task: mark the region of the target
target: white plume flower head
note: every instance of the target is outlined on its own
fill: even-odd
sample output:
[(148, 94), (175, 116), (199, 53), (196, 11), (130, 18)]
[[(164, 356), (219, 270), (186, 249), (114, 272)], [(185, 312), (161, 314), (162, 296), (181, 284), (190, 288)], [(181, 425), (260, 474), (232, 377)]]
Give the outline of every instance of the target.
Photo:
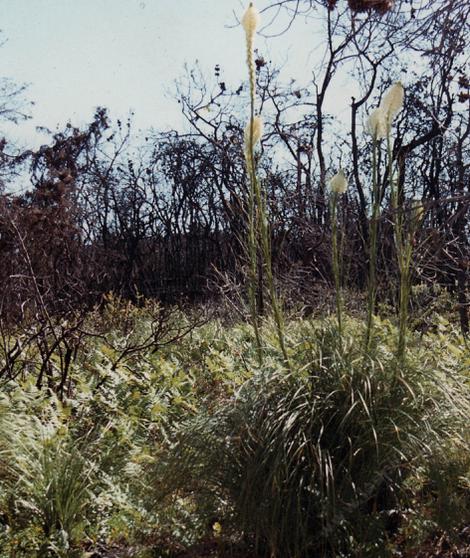
[(337, 194), (344, 194), (347, 190), (348, 182), (343, 170), (344, 169), (340, 169), (329, 181), (329, 187), (331, 192)]
[(259, 116), (255, 116), (252, 121), (252, 127), (251, 124), (251, 118), (248, 122), (245, 128), (244, 133), (244, 139), (245, 149), (248, 150), (256, 145), (260, 140), (262, 136), (263, 132), (263, 119)]
[(380, 106), (372, 112), (369, 116), (368, 121), (368, 130), (374, 139), (378, 140), (386, 137), (390, 129), (390, 123), (387, 117), (387, 113), (382, 106)]
[(241, 22), (246, 34), (248, 41), (253, 39), (260, 22), (260, 15), (258, 11), (251, 1), (242, 18)]
[(419, 224), (424, 219), (425, 213), (425, 209), (423, 204), (421, 200), (417, 199), (412, 201), (412, 216), (415, 221), (415, 222)]
[(401, 82), (396, 82), (386, 91), (380, 104), (386, 115), (388, 121), (390, 124), (398, 113), (399, 113), (403, 106), (404, 100), (404, 88)]

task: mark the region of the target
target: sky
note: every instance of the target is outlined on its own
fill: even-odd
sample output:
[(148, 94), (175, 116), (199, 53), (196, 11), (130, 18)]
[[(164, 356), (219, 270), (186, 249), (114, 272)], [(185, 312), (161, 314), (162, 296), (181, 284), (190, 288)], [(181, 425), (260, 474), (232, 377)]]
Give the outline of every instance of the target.
[[(198, 60), (203, 70), (212, 75), (215, 64), (221, 64), (224, 81), (237, 87), (246, 74), (243, 29), (235, 23), (245, 10), (247, 2), (240, 0), (0, 0), (0, 27), (4, 44), (0, 48), (0, 75), (28, 85), (26, 97), (35, 103), (31, 110), (32, 119), (17, 126), (3, 125), (3, 134), (30, 147), (36, 147), (46, 142), (46, 137), (35, 130), (38, 125), (54, 130), (62, 129), (68, 121), (79, 126), (91, 121), (96, 106), (108, 107), (111, 117), (125, 119), (131, 110), (135, 112), (134, 121), (137, 128), (178, 129), (183, 126), (183, 119), (174, 96), (174, 81), (183, 75), (185, 62), (191, 66)], [(276, 38), (257, 37), (257, 45), (264, 57), (285, 67), (285, 78), (296, 77), (308, 81), (312, 53), (316, 50), (312, 23), (299, 18), (288, 32)], [(281, 30), (287, 21), (281, 17), (268, 31), (272, 35)], [(271, 0), (258, 0), (257, 5), (261, 11)]]

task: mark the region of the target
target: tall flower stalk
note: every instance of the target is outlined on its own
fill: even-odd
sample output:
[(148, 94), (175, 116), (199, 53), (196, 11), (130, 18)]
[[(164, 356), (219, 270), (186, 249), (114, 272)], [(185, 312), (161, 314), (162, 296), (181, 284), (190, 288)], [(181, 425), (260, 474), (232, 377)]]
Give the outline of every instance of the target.
[(258, 284), (257, 271), (258, 261), (257, 257), (259, 245), (262, 258), (261, 263), (265, 272), (267, 285), (269, 291), (279, 344), (287, 367), (291, 368), (285, 342), (285, 331), (284, 320), (280, 301), (275, 288), (272, 266), (271, 241), (264, 194), (256, 171), (255, 146), (261, 137), (262, 129), (262, 122), (260, 116), (255, 116), (256, 78), (253, 47), (256, 30), (259, 24), (259, 13), (251, 2), (242, 19), (242, 23), (246, 37), (247, 61), (250, 89), (250, 117), (245, 132), (245, 158), (250, 181), (248, 216), (248, 248), (250, 263), (249, 297), (252, 318), (258, 350), (259, 360), (262, 361), (262, 352), (261, 339), (256, 301), (257, 289), (262, 289), (263, 285)]
[(384, 96), (382, 103), (386, 113), (387, 127), (387, 159), (390, 188), (391, 207), (393, 212), (394, 238), (399, 276), (399, 299), (398, 330), (397, 359), (402, 362), (405, 356), (407, 340), (408, 320), (408, 311), (411, 287), (411, 269), (414, 237), (419, 223), (421, 212), (413, 211), (407, 228), (405, 223), (404, 202), (404, 196), (399, 193), (400, 177), (395, 175), (393, 167), (393, 153), (391, 135), (391, 124), (395, 116), (402, 109), (404, 98), (404, 87), (398, 82), (393, 85)]
[(335, 285), (335, 293), (336, 311), (340, 341), (342, 338), (343, 329), (342, 320), (342, 300), (341, 285), (340, 262), (340, 251), (338, 247), (337, 220), (337, 211), (339, 196), (345, 193), (347, 189), (347, 180), (341, 168), (336, 175), (330, 180), (329, 185), (331, 193), (331, 217), (332, 239), (332, 266)]
[(378, 221), (380, 210), (380, 194), (377, 165), (379, 146), (379, 138), (377, 134), (377, 130), (373, 131), (372, 160), (372, 197), (371, 201), (372, 205), (372, 210), (369, 225), (369, 264), (368, 287), (367, 310), (366, 335), (365, 341), (366, 351), (369, 350), (372, 338), (373, 320), (376, 299), (377, 287), (376, 269), (377, 251)]
[[(405, 213), (398, 188), (399, 182), (398, 176), (396, 180), (391, 180), (392, 185), (391, 194), (391, 203), (394, 216), (394, 238), (397, 257), (397, 261), (399, 276), (399, 302), (397, 358), (402, 363), (405, 356), (407, 341), (409, 301), (410, 301), (412, 268), (413, 248), (416, 234), (424, 217), (424, 208), (420, 202), (414, 202), (409, 213), (408, 224), (405, 219)], [(389, 148), (389, 158), (392, 155)]]
[(414, 239), (424, 214), (423, 208), (421, 204), (411, 208), (408, 224), (405, 221), (405, 214), (398, 190), (398, 179), (392, 188), (391, 203), (394, 216), (394, 238), (397, 257), (397, 261), (399, 276), (399, 303), (398, 326), (398, 334), (397, 357), (400, 362), (404, 360), (407, 342), (408, 320), (408, 312), (411, 288), (411, 277), (413, 250)]
[(251, 318), (256, 340), (258, 359), (261, 365), (263, 359), (259, 318), (257, 309), (258, 271), (257, 211), (256, 206), (256, 178), (255, 145), (260, 140), (262, 133), (262, 122), (260, 118), (255, 118), (256, 77), (253, 51), (254, 39), (259, 20), (259, 14), (251, 3), (242, 19), (242, 24), (245, 31), (246, 40), (247, 64), (249, 72), (250, 96), (250, 118), (244, 132), (244, 150), (250, 186), (248, 201), (248, 246), (249, 268), (248, 294)]
[(258, 223), (258, 219), (255, 200), (256, 200), (256, 180), (254, 154), (254, 148), (259, 129), (259, 136), (261, 136), (262, 130), (262, 123), (260, 119), (251, 118), (245, 130), (245, 156), (250, 182), (250, 188), (248, 200), (248, 246), (249, 268), (248, 294), (251, 318), (256, 340), (258, 359), (261, 365), (263, 359), (259, 318), (257, 304), (258, 280), (258, 242), (257, 237)]
[[(388, 173), (392, 203), (398, 207), (398, 199), (396, 190), (394, 186), (393, 165), (393, 157), (391, 145), (391, 127), (393, 120), (403, 106), (404, 90), (402, 84), (397, 82), (385, 93), (379, 107), (373, 111), (369, 117), (368, 123), (369, 131), (372, 137), (372, 209), (369, 230), (369, 271), (366, 338), (365, 343), (367, 351), (370, 347), (373, 328), (373, 317), (377, 292), (377, 251), (378, 221), (380, 213), (381, 194), (380, 190), (378, 162), (381, 139), (386, 138), (387, 146), (387, 157)], [(397, 218), (394, 229), (400, 269), (403, 269), (403, 275), (400, 270), (400, 323), (399, 330), (404, 330), (403, 339), (406, 332), (406, 310), (402, 310), (402, 302), (408, 304), (409, 293), (406, 299), (406, 285), (409, 281), (410, 258), (403, 249), (403, 225), (401, 211), (395, 211)], [(403, 345), (402, 353), (404, 350), (404, 342), (400, 334), (399, 344)]]

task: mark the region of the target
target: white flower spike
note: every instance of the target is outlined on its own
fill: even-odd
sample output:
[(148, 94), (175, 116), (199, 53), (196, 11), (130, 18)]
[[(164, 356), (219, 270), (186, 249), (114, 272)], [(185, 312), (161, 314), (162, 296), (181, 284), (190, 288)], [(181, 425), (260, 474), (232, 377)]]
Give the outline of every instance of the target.
[(250, 4), (243, 16), (241, 22), (246, 34), (247, 40), (249, 42), (253, 41), (256, 30), (258, 28), (260, 20), (260, 16), (258, 11), (251, 1)]
[(368, 130), (369, 132), (375, 140), (378, 140), (386, 137), (389, 130), (389, 122), (387, 118), (387, 112), (380, 106), (373, 111), (370, 115), (368, 119)]
[(404, 88), (401, 82), (397, 82), (391, 86), (384, 95), (380, 105), (386, 114), (387, 120), (390, 124), (403, 107), (404, 99)]
[(347, 190), (348, 182), (343, 170), (344, 169), (340, 169), (329, 181), (329, 187), (331, 192), (337, 194), (344, 194)]
[(242, 18), (241, 22), (245, 32), (246, 38), (247, 60), (247, 64), (249, 73), (250, 91), (250, 98), (253, 106), (255, 102), (256, 86), (256, 74), (253, 49), (254, 47), (254, 40), (257, 28), (260, 21), (260, 16), (258, 11), (254, 6), (252, 1), (250, 4)]
[[(253, 120), (252, 143), (253, 147), (259, 142), (262, 136), (263, 132), (263, 122), (261, 116), (255, 116)], [(250, 139), (251, 131), (250, 120), (246, 126), (244, 132), (244, 139), (245, 149), (248, 150), (250, 149)]]

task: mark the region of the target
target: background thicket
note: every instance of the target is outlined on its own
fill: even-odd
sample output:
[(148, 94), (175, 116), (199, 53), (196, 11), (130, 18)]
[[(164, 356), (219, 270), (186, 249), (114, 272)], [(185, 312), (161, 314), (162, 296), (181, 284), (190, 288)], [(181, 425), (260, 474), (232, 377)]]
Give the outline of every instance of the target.
[[(293, 17), (304, 17), (321, 36), (325, 56), (306, 85), (280, 82), (279, 71), (258, 51), (256, 62), (257, 87), (266, 124), (259, 171), (267, 192), (275, 270), (292, 301), (314, 308), (319, 294), (332, 284), (329, 250), (330, 236), (329, 206), (325, 196), (326, 181), (341, 164), (349, 175), (350, 187), (340, 207), (345, 287), (360, 292), (366, 284), (371, 146), (364, 127), (367, 112), (390, 83), (406, 74), (406, 98), (394, 139), (393, 154), (400, 168), (405, 198), (422, 200), (427, 212), (415, 245), (414, 283), (421, 285), (420, 303), (428, 304), (442, 287), (451, 294), (463, 330), (468, 332), (469, 217), (469, 177), (470, 99), (465, 47), (468, 42), (468, 3), (464, 1), (409, 2), (381, 3), (346, 3), (286, 0), (275, 4)], [(214, 297), (213, 281), (216, 270), (233, 287), (243, 281), (244, 258), (240, 240), (245, 237), (247, 180), (242, 151), (242, 135), (247, 98), (246, 84), (230, 84), (223, 80), (223, 59), (210, 76), (203, 76), (196, 65), (179, 79), (175, 95), (188, 122), (187, 132), (151, 130), (139, 140), (132, 132), (132, 122), (113, 122), (105, 108), (98, 109), (92, 122), (83, 130), (69, 125), (38, 150), (19, 153), (4, 138), (0, 160), (3, 189), (0, 200), (2, 315), (13, 321), (36, 307), (38, 297), (52, 312), (95, 303), (108, 291), (136, 301), (140, 295), (173, 302), (183, 296), (195, 301)], [(383, 212), (380, 222), (379, 271), (379, 300), (393, 305), (397, 275), (390, 221), (386, 168), (379, 178)], [(328, 97), (343, 83), (352, 90), (348, 114), (340, 119), (329, 113)], [(21, 118), (18, 105), (22, 90), (13, 91), (7, 81), (3, 89), (3, 118)], [(31, 182), (25, 193), (15, 193), (15, 185), (26, 181)]]

